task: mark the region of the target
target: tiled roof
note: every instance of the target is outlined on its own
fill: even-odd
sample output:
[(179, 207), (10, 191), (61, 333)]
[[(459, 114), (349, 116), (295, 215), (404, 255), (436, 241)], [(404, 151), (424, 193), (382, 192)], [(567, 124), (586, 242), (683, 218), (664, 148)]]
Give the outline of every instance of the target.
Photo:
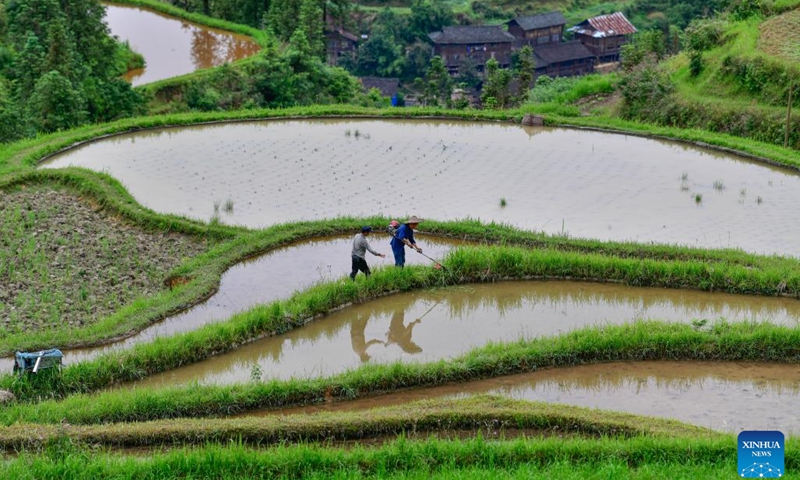
[(560, 11), (554, 11), (548, 13), (530, 16), (520, 17), (513, 19), (522, 29), (526, 31), (550, 27), (560, 25), (566, 25), (566, 20)]
[(383, 96), (391, 97), (397, 93), (399, 88), (399, 78), (368, 77), (358, 77), (365, 91), (368, 91), (372, 88), (377, 88)]
[(457, 26), (443, 27), (443, 31), (430, 33), (429, 36), (434, 43), (439, 44), (508, 43), (512, 42), (515, 38), (496, 24), (491, 26)]
[(627, 19), (622, 12), (614, 12), (616, 13), (590, 18), (569, 29), (571, 31), (582, 34), (592, 36), (596, 38), (611, 36), (632, 34), (638, 31)]
[(575, 40), (570, 42), (543, 44), (535, 47), (534, 52), (536, 68), (543, 68), (550, 64), (559, 63), (572, 60), (578, 60), (588, 58), (592, 58), (595, 56), (579, 41)]
[(331, 31), (327, 32), (327, 35), (331, 36), (329, 35), (337, 34), (344, 38), (349, 40), (353, 42), (358, 42), (359, 40), (358, 36), (352, 33), (342, 29), (336, 29)]

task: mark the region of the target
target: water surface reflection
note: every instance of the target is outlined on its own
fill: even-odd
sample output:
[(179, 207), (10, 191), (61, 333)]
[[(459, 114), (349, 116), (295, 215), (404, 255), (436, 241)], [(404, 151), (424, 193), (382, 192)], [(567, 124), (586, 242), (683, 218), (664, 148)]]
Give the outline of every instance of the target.
[(220, 216), (224, 223), (261, 227), (283, 222), (349, 216), (418, 214), (422, 217), (458, 220), (467, 217), (510, 224), (525, 229), (588, 238), (681, 244), (702, 247), (736, 247), (758, 253), (796, 255), (800, 223), (785, 221), (795, 216), (794, 205), (800, 204), (800, 174), (749, 162), (734, 156), (674, 143), (615, 134), (564, 129), (526, 129), (512, 125), (446, 121), (329, 119), (325, 120), (270, 121), (198, 126), (127, 134), (95, 142), (53, 158), (46, 168), (75, 165), (109, 173), (119, 179), (140, 203), (157, 211), (185, 215), (206, 221), (214, 215), (214, 203), (232, 200), (234, 212)]
[[(410, 390), (357, 401), (333, 403), (280, 411), (281, 414), (322, 411), (355, 410), (407, 403), (417, 400), (444, 397), (459, 397), (484, 393), (502, 394), (513, 398), (552, 402), (674, 419), (712, 429), (736, 433), (743, 430), (766, 430), (775, 429), (794, 436), (800, 434), (800, 365), (710, 362), (664, 362), (640, 362), (610, 363), (549, 370), (440, 387)], [(260, 411), (254, 415), (272, 415), (277, 412)]]
[(261, 49), (250, 37), (192, 23), (145, 8), (111, 4), (106, 4), (106, 14), (105, 21), (113, 35), (124, 41), (128, 41), (133, 49), (144, 56), (146, 63), (145, 68), (131, 71), (124, 77), (135, 86), (188, 73), (198, 70), (233, 62), (253, 55)]
[(725, 317), (728, 321), (755, 320), (796, 326), (800, 317), (800, 302), (793, 299), (764, 298), (689, 291), (626, 287), (620, 285), (554, 281), (550, 282), (510, 282), (461, 286), (399, 294), (352, 306), (282, 335), (263, 339), (222, 355), (145, 379), (140, 385), (198, 381), (202, 383), (235, 383), (248, 381), (256, 365), (266, 379), (331, 375), (367, 362), (416, 361), (424, 362), (453, 357), (492, 341), (513, 341), (518, 339), (550, 336), (593, 325), (621, 324), (641, 319), (687, 322), (697, 319), (714, 320)]

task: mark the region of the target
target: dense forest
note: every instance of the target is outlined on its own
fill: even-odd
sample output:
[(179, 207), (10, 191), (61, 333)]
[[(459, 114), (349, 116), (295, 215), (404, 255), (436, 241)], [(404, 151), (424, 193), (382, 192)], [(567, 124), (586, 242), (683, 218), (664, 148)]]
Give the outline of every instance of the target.
[(127, 68), (124, 49), (110, 37), (107, 27), (102, 21), (105, 10), (96, 0), (11, 0), (0, 4), (0, 139), (8, 140), (61, 129), (66, 129), (89, 122), (103, 122), (136, 113), (142, 104), (141, 98), (120, 76)]

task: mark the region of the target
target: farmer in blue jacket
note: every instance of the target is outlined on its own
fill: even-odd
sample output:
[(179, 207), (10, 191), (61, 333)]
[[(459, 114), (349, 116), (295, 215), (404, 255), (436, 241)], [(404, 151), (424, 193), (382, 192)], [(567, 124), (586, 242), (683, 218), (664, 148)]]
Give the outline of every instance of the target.
[(416, 229), (421, 220), (415, 216), (412, 216), (398, 228), (391, 241), (391, 245), (395, 260), (395, 265), (399, 267), (403, 267), (405, 263), (405, 245), (416, 250), (421, 253), (422, 249), (418, 247), (414, 239), (413, 230)]

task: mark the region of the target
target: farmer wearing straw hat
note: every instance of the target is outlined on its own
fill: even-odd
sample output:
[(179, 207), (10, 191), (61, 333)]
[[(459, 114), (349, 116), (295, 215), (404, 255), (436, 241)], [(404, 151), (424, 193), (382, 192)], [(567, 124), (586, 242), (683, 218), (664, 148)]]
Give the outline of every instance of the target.
[(366, 262), (366, 252), (367, 250), (374, 255), (384, 258), (385, 255), (375, 251), (371, 248), (367, 240), (367, 238), (372, 230), (371, 226), (363, 226), (360, 233), (356, 234), (353, 240), (353, 246), (351, 255), (352, 261), (352, 271), (350, 276), (353, 281), (360, 270), (368, 277), (371, 273), (371, 272)]
[(412, 248), (421, 253), (422, 249), (418, 247), (414, 239), (413, 232), (422, 220), (415, 216), (411, 216), (398, 228), (390, 243), (391, 245), (395, 260), (395, 265), (402, 268), (405, 263), (405, 246)]

